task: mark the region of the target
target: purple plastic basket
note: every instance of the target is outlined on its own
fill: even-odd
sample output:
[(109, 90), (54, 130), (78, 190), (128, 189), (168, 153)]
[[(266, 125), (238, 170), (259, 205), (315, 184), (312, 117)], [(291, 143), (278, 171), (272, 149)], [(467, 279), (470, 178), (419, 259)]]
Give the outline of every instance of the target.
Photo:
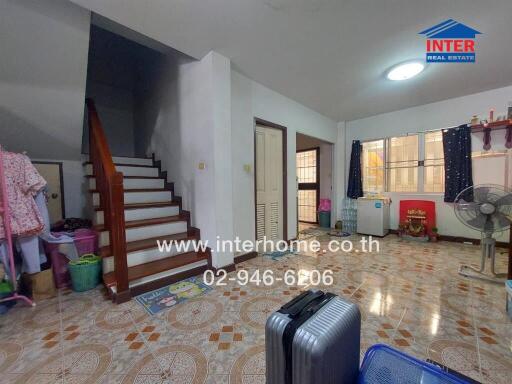
[(52, 262), (52, 268), (54, 279), (55, 284), (57, 288), (67, 288), (71, 287), (71, 277), (68, 268), (69, 259), (64, 254), (60, 252), (55, 248), (50, 254), (51, 264)]
[(79, 229), (75, 231), (74, 242), (77, 252), (81, 256), (88, 254), (96, 254), (98, 249), (98, 237), (97, 232), (91, 229)]

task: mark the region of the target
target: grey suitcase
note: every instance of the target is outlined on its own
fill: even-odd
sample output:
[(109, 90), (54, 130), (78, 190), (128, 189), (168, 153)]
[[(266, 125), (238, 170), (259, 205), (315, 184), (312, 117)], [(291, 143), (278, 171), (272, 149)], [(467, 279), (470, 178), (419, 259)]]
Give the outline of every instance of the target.
[(307, 291), (298, 296), (270, 316), (267, 321), (265, 330), (266, 344), (266, 384), (352, 384), (357, 382), (360, 354), (360, 337), (361, 317), (359, 309), (356, 305), (333, 294), (316, 291)]

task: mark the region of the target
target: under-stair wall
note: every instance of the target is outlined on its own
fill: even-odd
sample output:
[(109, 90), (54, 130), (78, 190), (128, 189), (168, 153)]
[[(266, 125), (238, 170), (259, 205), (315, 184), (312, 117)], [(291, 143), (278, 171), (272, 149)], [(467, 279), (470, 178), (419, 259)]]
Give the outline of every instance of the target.
[(149, 64), (148, 78), (140, 84), (146, 84), (145, 89), (138, 95), (136, 114), (136, 142), (146, 144), (138, 150), (138, 155), (148, 155), (153, 153), (161, 162), (162, 169), (167, 172), (167, 179), (174, 182), (176, 193), (183, 197), (183, 208), (191, 212), (191, 221), (194, 226), (201, 228), (202, 238), (208, 241), (213, 250), (213, 266), (222, 267), (233, 263), (233, 253), (229, 252), (224, 253), (216, 252), (213, 246), (219, 235), (222, 239), (233, 240), (232, 186), (230, 88), (230, 61), (213, 52), (199, 61), (192, 61), (183, 57), (171, 56), (160, 62)]

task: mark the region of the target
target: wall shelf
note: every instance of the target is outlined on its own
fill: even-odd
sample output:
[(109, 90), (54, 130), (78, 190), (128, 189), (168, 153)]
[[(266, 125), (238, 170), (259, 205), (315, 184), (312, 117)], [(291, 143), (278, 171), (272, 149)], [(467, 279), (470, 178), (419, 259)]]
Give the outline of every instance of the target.
[(472, 132), (483, 132), (485, 128), (490, 128), (492, 132), (492, 130), (498, 130), (505, 129), (509, 126), (512, 125), (512, 119), (506, 119), (508, 120), (493, 121), (495, 122), (488, 123), (484, 125), (485, 124), (479, 124), (471, 125)]

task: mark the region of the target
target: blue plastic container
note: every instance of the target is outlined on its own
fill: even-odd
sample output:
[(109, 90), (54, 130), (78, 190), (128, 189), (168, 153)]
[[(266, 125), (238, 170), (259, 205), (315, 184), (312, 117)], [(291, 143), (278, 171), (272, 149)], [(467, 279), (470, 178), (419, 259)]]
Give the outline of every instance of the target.
[(319, 211), (318, 214), (318, 218), (320, 227), (325, 228), (330, 228), (331, 214), (331, 212), (329, 211)]
[(363, 360), (358, 381), (359, 384), (461, 384), (467, 384), (475, 381), (467, 381), (453, 375), (442, 370), (438, 367), (412, 357), (390, 347), (382, 344), (376, 344), (368, 349)]

